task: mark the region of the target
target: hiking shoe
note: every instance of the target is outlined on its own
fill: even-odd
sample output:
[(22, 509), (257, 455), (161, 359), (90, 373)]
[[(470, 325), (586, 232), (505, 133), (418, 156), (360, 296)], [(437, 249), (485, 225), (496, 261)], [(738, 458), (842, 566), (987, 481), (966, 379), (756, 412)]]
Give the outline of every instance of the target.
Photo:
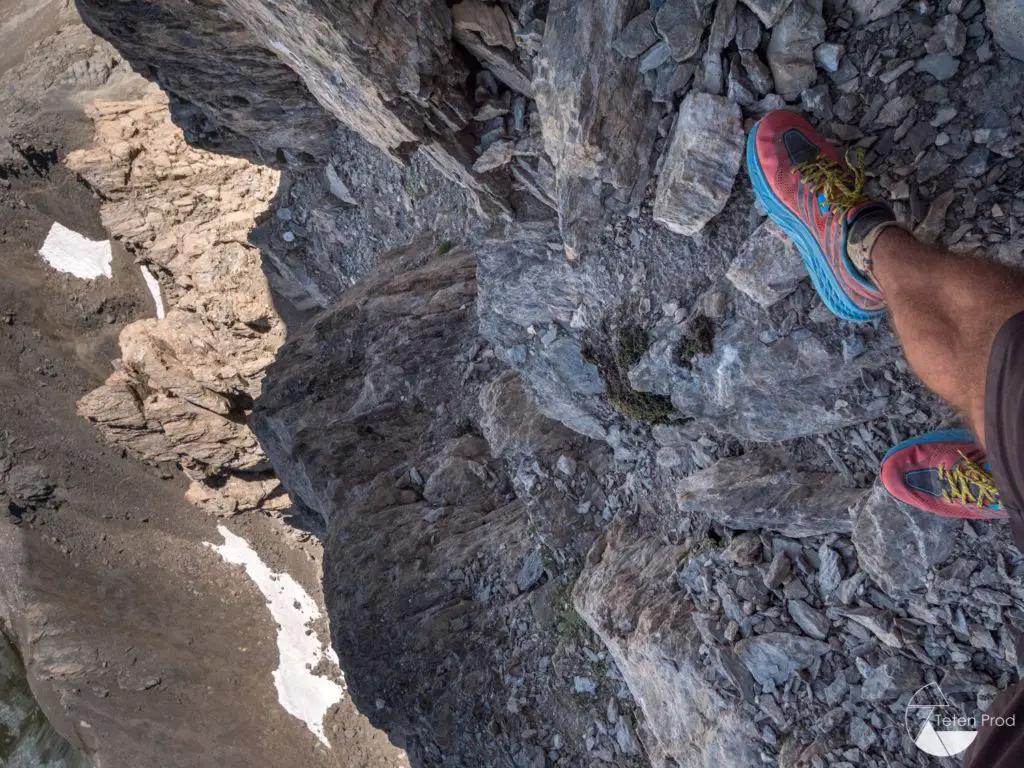
[(766, 114), (755, 124), (748, 137), (746, 154), (748, 170), (755, 194), (767, 213), (793, 240), (802, 256), (815, 288), (828, 308), (842, 319), (859, 322), (869, 321), (885, 313), (882, 295), (870, 278), (870, 248), (881, 231), (897, 222), (888, 205), (868, 198), (862, 191), (865, 180), (862, 149), (844, 156), (801, 116), (785, 109)]
[(1002, 508), (985, 453), (966, 429), (953, 429), (933, 432), (907, 440), (892, 448), (882, 460), (880, 472), (883, 485), (895, 498), (919, 509), (945, 517), (990, 520), (1009, 516)]

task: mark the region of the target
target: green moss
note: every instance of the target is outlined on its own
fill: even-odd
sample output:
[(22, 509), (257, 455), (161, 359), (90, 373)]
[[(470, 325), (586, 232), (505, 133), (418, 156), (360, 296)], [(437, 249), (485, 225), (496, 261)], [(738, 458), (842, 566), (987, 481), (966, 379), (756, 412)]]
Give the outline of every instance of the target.
[(621, 327), (616, 335), (614, 353), (602, 351), (600, 344), (588, 343), (582, 348), (582, 355), (585, 361), (596, 366), (602, 379), (609, 402), (623, 415), (635, 420), (650, 423), (663, 423), (670, 420), (673, 410), (670, 397), (640, 391), (633, 388), (628, 379), (628, 373), (646, 354), (650, 345), (650, 336), (646, 329), (630, 324)]
[(687, 369), (691, 368), (693, 359), (699, 355), (709, 354), (713, 351), (714, 331), (714, 326), (712, 321), (704, 315), (699, 315), (689, 323), (688, 333), (681, 338), (675, 349), (676, 364)]
[(440, 257), (450, 252), (454, 247), (454, 243), (450, 241), (444, 241), (437, 247), (436, 252), (436, 256)]
[(650, 345), (650, 340), (648, 332), (639, 326), (628, 325), (622, 327), (618, 333), (618, 343), (616, 357), (616, 363), (621, 370), (627, 371), (638, 363), (646, 353)]
[(586, 623), (576, 610), (571, 596), (572, 584), (567, 581), (552, 592), (551, 600), (555, 618), (554, 623), (554, 631), (560, 645), (564, 645), (571, 641), (584, 641), (588, 638), (589, 628)]

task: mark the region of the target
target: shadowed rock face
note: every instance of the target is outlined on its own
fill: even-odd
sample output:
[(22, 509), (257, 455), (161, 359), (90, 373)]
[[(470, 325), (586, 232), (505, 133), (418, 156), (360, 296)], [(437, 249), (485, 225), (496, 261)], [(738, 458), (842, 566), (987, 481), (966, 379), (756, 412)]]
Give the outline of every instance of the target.
[[(528, 556), (536, 549), (529, 531), (529, 504), (513, 498), (487, 443), (465, 426), (480, 418), (476, 399), (482, 382), (465, 378), (457, 359), (476, 339), (474, 256), (461, 247), (439, 257), (428, 239), (386, 259), (379, 269), (287, 343), (266, 379), (251, 422), (287, 487), (326, 520), (324, 589), (332, 620), (332, 635), (355, 703), (420, 765), (519, 765), (537, 758), (522, 736), (532, 722), (564, 723), (573, 711), (567, 688), (521, 708), (508, 704), (510, 692), (499, 669), (533, 669), (540, 659), (538, 632), (527, 636), (516, 630), (521, 610), (531, 610), (520, 595), (540, 585), (540, 562), (533, 578), (522, 576)], [(565, 441), (566, 430), (541, 417), (525, 398), (491, 386), (483, 399), (491, 414), (481, 422), (500, 450), (513, 450), (527, 434), (539, 443)]]

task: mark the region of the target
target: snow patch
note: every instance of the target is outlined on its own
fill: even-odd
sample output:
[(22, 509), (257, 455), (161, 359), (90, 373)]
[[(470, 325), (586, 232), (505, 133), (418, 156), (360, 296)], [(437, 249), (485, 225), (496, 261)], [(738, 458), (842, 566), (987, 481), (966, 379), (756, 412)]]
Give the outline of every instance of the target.
[(338, 658), (329, 644), (325, 647), (310, 624), (322, 616), (316, 603), (295, 579), (287, 573), (274, 573), (263, 562), (245, 539), (236, 535), (220, 524), (218, 530), (225, 540), (223, 545), (205, 543), (229, 563), (244, 566), (246, 572), (263, 594), (271, 614), (278, 626), (277, 642), (279, 655), (279, 667), (272, 673), (280, 704), (288, 712), (302, 721), (326, 746), (331, 747), (324, 733), (323, 719), (328, 709), (343, 698), (346, 689), (333, 680), (314, 674), (311, 670), (326, 658), (334, 667), (338, 667)]
[(140, 266), (143, 278), (155, 302), (157, 319), (164, 319), (165, 315), (165, 309), (162, 300), (160, 287), (159, 283), (148, 267), (144, 264)]
[(90, 279), (102, 276), (111, 277), (112, 250), (109, 240), (92, 241), (56, 222), (52, 226), (39, 252), (43, 259), (51, 266), (59, 271), (69, 273), (80, 278)]

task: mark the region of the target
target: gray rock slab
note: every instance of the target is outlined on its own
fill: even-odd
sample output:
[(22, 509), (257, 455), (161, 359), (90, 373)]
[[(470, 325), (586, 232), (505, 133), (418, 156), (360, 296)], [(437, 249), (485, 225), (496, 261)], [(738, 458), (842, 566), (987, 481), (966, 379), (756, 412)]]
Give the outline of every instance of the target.
[(915, 71), (930, 74), (937, 80), (942, 81), (948, 80), (956, 74), (959, 68), (959, 61), (948, 50), (937, 53), (929, 54), (920, 59), (915, 66)]
[(684, 61), (696, 55), (699, 49), (702, 35), (707, 24), (710, 9), (713, 3), (708, 0), (666, 0), (657, 12), (656, 19), (657, 30), (667, 43), (673, 57), (678, 61)]
[(779, 20), (789, 5), (791, 0), (742, 0), (743, 4), (752, 11), (765, 26), (769, 28), (773, 27)]
[(677, 486), (677, 502), (682, 510), (688, 512), (703, 511), (717, 521), (730, 527), (747, 530), (765, 528), (790, 536), (801, 537), (837, 532), (849, 532), (851, 525), (846, 509), (860, 497), (862, 492), (842, 487), (840, 476), (823, 473), (803, 472), (791, 468), (792, 461), (777, 451), (767, 450), (750, 452), (741, 457), (718, 460), (712, 467), (684, 478)]
[(739, 290), (763, 307), (768, 308), (790, 294), (807, 274), (803, 261), (791, 239), (771, 219), (766, 219), (754, 232), (742, 247), (726, 273), (726, 277)]
[(727, 99), (703, 93), (690, 93), (682, 103), (657, 189), (654, 205), (654, 219), (675, 233), (691, 236), (696, 234), (725, 207), (740, 165), (745, 140), (739, 107)]
[(817, 77), (814, 56), (814, 48), (824, 41), (825, 25), (819, 5), (811, 0), (794, 0), (774, 28), (767, 50), (767, 60), (772, 72), (778, 93), (788, 99), (794, 99), (814, 84)]
[(1024, 0), (985, 0), (985, 7), (987, 23), (992, 32), (995, 42), (1011, 56), (1019, 60), (1024, 60)]
[(954, 539), (961, 526), (957, 521), (944, 519), (915, 509), (894, 499), (878, 482), (850, 510), (853, 526), (852, 536), (861, 566), (882, 589), (891, 594), (905, 593), (924, 587), (933, 568), (945, 562), (952, 556)]
[(736, 656), (742, 661), (756, 681), (765, 687), (785, 684), (797, 672), (808, 667), (830, 650), (825, 642), (783, 632), (773, 632), (739, 641), (735, 647)]
[(629, 58), (636, 58), (652, 47), (660, 39), (654, 27), (655, 10), (647, 10), (629, 22), (625, 28), (614, 41), (613, 46), (622, 56)]

